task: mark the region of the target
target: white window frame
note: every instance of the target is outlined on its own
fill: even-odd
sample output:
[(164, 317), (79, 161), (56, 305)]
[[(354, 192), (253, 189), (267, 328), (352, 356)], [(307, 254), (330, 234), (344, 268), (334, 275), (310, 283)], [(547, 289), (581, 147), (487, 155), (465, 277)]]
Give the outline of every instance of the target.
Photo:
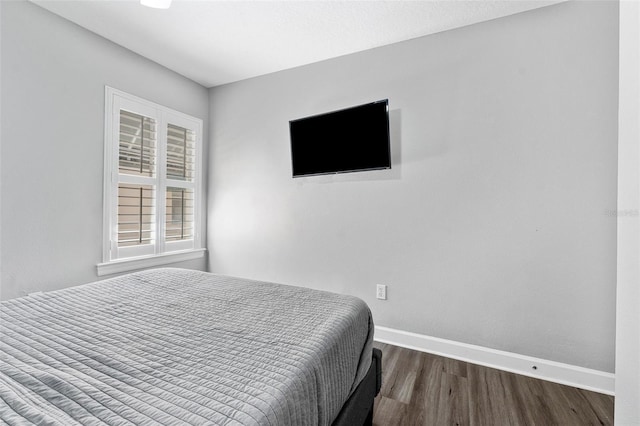
[[(97, 265), (98, 276), (163, 265), (169, 263), (194, 259), (204, 256), (205, 250), (202, 246), (202, 216), (201, 211), (203, 203), (202, 178), (202, 140), (203, 124), (201, 120), (152, 102), (105, 85), (105, 117), (103, 217), (103, 262)], [(155, 239), (154, 244), (119, 248), (117, 242), (118, 185), (121, 181), (135, 184), (152, 185), (156, 188)], [(148, 177), (128, 175), (124, 178), (119, 172), (119, 137), (120, 113), (122, 109), (155, 119), (157, 127), (155, 177)], [(170, 179), (166, 177), (166, 159), (167, 127), (168, 123), (195, 131), (195, 170), (193, 182)], [(165, 242), (165, 217), (166, 187), (178, 187), (192, 189), (194, 194), (194, 239)]]

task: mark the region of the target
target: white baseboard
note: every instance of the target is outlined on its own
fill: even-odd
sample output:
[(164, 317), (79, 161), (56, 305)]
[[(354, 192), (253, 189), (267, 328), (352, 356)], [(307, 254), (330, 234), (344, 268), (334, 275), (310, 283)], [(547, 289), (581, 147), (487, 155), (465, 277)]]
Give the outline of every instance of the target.
[(615, 385), (615, 374), (557, 362), (479, 346), (378, 326), (375, 326), (375, 341), (416, 350), (489, 367), (566, 385), (610, 395), (614, 395)]

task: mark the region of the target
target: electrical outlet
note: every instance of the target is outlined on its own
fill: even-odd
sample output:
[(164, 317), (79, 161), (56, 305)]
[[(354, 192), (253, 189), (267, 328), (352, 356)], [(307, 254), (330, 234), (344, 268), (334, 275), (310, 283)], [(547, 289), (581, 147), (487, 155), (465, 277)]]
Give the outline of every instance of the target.
[(385, 285), (377, 285), (377, 291), (376, 295), (377, 299), (384, 300), (388, 299), (387, 298), (387, 286)]

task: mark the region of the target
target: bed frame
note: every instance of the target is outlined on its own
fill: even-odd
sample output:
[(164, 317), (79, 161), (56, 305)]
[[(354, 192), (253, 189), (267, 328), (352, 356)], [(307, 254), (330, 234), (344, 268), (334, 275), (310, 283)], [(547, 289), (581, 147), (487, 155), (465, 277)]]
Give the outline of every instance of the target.
[(372, 362), (370, 368), (366, 375), (354, 392), (343, 406), (332, 426), (354, 426), (359, 425), (368, 426), (372, 426), (373, 422), (373, 417), (374, 399), (378, 394), (381, 388), (382, 376), (381, 366), (382, 354), (379, 349), (373, 347)]

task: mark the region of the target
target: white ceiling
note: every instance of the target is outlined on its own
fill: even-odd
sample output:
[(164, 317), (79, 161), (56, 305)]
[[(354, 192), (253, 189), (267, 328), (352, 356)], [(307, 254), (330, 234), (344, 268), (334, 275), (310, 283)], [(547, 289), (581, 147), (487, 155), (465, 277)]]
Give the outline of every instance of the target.
[(30, 0), (36, 4), (83, 27), (208, 87), (240, 80), (422, 36), (557, 3), (564, 0), (431, 0), (413, 1), (399, 0), (389, 1), (327, 0), (269, 1), (208, 1), (174, 0), (169, 10), (145, 8), (136, 0), (105, 1), (101, 0), (64, 1), (56, 0)]

